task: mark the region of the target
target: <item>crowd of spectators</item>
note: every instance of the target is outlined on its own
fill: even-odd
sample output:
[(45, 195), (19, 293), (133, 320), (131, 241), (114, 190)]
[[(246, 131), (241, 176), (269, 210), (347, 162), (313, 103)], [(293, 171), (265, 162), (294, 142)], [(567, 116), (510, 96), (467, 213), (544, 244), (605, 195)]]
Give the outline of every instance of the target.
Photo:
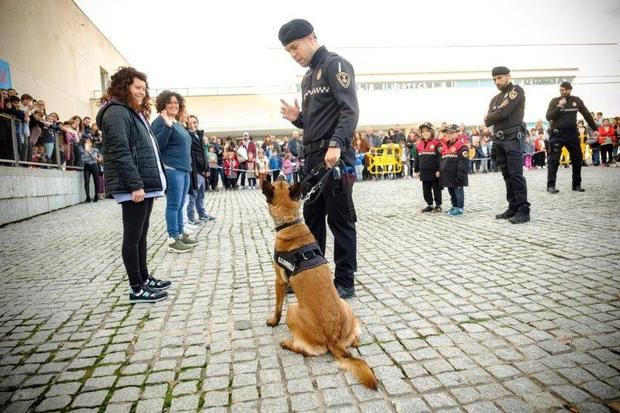
[[(63, 121), (57, 112), (49, 112), (45, 100), (33, 98), (29, 93), (20, 94), (14, 89), (1, 89), (0, 112), (15, 118), (17, 151), (20, 161), (83, 168), (88, 201), (96, 201), (104, 196), (104, 178), (103, 161), (100, 151), (102, 139), (101, 132), (89, 116), (73, 116)], [(208, 136), (200, 129), (197, 117), (183, 112), (180, 123), (196, 140), (192, 148), (193, 173), (204, 178), (204, 190), (209, 191), (259, 188), (263, 180), (274, 181), (282, 173), (289, 182), (296, 182), (300, 179), (302, 140), (299, 132), (294, 130), (290, 136), (265, 135), (260, 141), (245, 131), (240, 138), (230, 137)], [(386, 130), (375, 130), (371, 128), (356, 132), (352, 139), (357, 161), (354, 171), (358, 180), (413, 177), (416, 143), (421, 138), (417, 127), (406, 130), (397, 125)], [(617, 166), (620, 131), (620, 117), (605, 118), (601, 112), (593, 114), (598, 126), (598, 139), (583, 121), (579, 121), (578, 128), (585, 166)], [(459, 139), (469, 147), (469, 173), (498, 172), (492, 156), (493, 150), (492, 130), (484, 126), (468, 126), (460, 124)], [(545, 168), (549, 137), (546, 124), (539, 119), (523, 140), (524, 166), (525, 170)], [(370, 157), (392, 145), (399, 145), (398, 158), (403, 167), (399, 174), (372, 174), (369, 169)], [(446, 139), (446, 121), (437, 126), (437, 138), (443, 143)], [(566, 167), (571, 163), (566, 151), (559, 162)], [(91, 199), (89, 189), (92, 178), (97, 195)]]

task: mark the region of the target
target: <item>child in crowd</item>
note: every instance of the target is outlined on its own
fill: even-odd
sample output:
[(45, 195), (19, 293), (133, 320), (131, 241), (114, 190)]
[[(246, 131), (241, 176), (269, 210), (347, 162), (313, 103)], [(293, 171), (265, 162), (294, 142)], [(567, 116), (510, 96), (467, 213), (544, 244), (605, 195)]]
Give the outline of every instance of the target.
[(289, 184), (293, 183), (292, 182), (292, 162), (291, 160), (292, 156), (290, 152), (287, 152), (284, 157), (284, 159), (282, 163), (282, 172), (285, 176)]
[[(419, 128), (422, 138), (418, 143), (416, 157), (414, 164), (415, 172), (422, 182), (424, 198), (428, 205), (421, 212), (441, 212), (442, 199), (439, 167), (441, 156), (441, 147), (440, 143), (434, 136), (434, 128), (430, 122), (425, 122)], [(433, 207), (433, 197), (435, 202), (435, 207)]]
[(529, 170), (533, 169), (532, 163), (532, 159), (535, 151), (530, 136), (526, 136), (524, 140), (523, 146), (524, 160), (524, 167)]
[(237, 189), (237, 170), (239, 167), (239, 163), (235, 156), (235, 152), (230, 150), (227, 154), (227, 158), (224, 162), (224, 170), (226, 178), (228, 182), (227, 189)]
[(256, 181), (257, 169), (258, 167), (253, 153), (248, 151), (248, 159), (246, 163), (246, 176), (248, 180), (248, 185), (250, 189), (256, 189)]
[(401, 159), (400, 160), (402, 164), (402, 169), (401, 176), (405, 178), (409, 178), (409, 156), (408, 158), (409, 151), (407, 147), (406, 149), (406, 142), (404, 141), (400, 141), (399, 143), (401, 152), (400, 155)]
[(280, 156), (279, 151), (274, 147), (271, 152), (271, 156), (269, 158), (269, 169), (271, 170), (271, 174), (267, 176), (268, 182), (274, 182), (278, 177), (280, 173), (280, 170), (282, 166), (282, 159)]
[(207, 161), (209, 169), (209, 183), (212, 191), (217, 191), (219, 171), (218, 166), (218, 157), (215, 151), (215, 145), (209, 145), (207, 155)]
[(259, 187), (262, 187), (262, 184), (266, 179), (268, 173), (269, 165), (269, 160), (265, 152), (262, 148), (259, 148), (257, 153), (258, 155), (257, 163), (258, 173), (258, 178)]
[(446, 143), (442, 148), (440, 165), (441, 177), (443, 187), (447, 187), (450, 195), (452, 207), (447, 213), (451, 216), (458, 216), (463, 214), (464, 208), (464, 191), (463, 187), (468, 185), (468, 148), (459, 137), (459, 127), (455, 124), (450, 124), (447, 129), (447, 139)]
[(359, 147), (355, 147), (355, 160), (356, 180), (358, 181), (362, 181), (363, 179), (364, 163), (364, 154), (362, 153), (361, 152)]
[(480, 169), (483, 173), (487, 173), (489, 169), (489, 160), (490, 156), (489, 141), (488, 137), (485, 136), (480, 139), (480, 145), (476, 148), (476, 152), (475, 157), (480, 160)]

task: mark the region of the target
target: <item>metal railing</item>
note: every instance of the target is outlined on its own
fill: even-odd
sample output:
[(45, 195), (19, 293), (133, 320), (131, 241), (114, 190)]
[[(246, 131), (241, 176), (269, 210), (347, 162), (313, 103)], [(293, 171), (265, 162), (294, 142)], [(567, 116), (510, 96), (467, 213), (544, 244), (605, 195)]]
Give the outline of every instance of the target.
[(29, 137), (25, 136), (18, 138), (16, 123), (16, 119), (12, 116), (4, 114), (0, 114), (0, 164), (19, 167), (20, 166), (33, 166), (45, 168), (54, 168), (62, 170), (83, 170), (83, 167), (70, 165), (66, 165), (62, 160), (59, 146), (55, 140), (54, 145), (54, 158), (55, 162), (32, 162), (32, 160), (27, 159), (27, 155), (33, 152), (27, 148), (28, 145), (32, 146), (29, 141)]

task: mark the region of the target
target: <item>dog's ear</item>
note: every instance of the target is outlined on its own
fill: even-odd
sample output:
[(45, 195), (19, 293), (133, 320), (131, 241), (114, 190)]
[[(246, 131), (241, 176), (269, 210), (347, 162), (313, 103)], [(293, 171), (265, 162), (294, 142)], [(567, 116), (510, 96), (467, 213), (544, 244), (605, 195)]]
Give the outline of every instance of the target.
[(299, 200), (301, 199), (302, 191), (302, 183), (298, 182), (289, 187), (289, 195), (291, 199), (295, 200)]
[(272, 203), (273, 198), (274, 194), (274, 186), (270, 183), (265, 180), (265, 181), (262, 182), (261, 186), (263, 194), (265, 195), (268, 203)]

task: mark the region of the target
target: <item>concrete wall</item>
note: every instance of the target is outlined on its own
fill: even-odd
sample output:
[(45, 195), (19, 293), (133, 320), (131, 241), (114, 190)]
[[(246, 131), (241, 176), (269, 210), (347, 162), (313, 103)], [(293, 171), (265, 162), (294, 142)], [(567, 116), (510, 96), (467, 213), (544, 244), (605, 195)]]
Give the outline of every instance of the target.
[[(0, 166), (0, 225), (20, 220), (61, 208), (77, 204), (85, 200), (83, 171), (64, 171), (53, 169), (10, 167)], [(91, 193), (95, 186), (91, 184)]]
[(74, 115), (84, 116), (90, 114), (90, 99), (94, 90), (101, 90), (100, 67), (104, 68), (111, 76), (119, 66), (128, 66), (126, 60), (83, 13), (72, 0), (41, 1), (37, 0), (0, 0), (0, 26), (3, 32), (0, 44), (0, 58), (9, 62), (13, 86), (20, 93), (26, 93), (46, 101), (48, 111), (58, 112), (63, 121)]

